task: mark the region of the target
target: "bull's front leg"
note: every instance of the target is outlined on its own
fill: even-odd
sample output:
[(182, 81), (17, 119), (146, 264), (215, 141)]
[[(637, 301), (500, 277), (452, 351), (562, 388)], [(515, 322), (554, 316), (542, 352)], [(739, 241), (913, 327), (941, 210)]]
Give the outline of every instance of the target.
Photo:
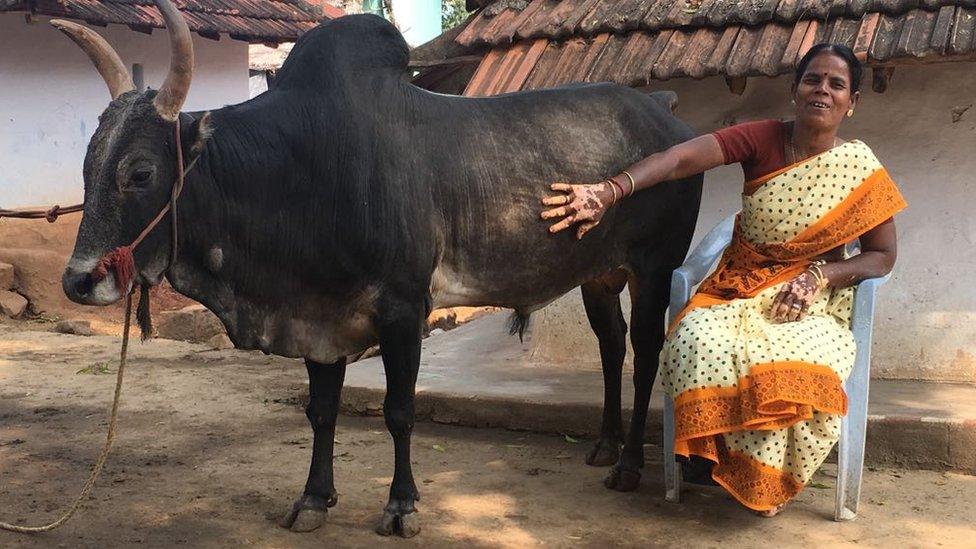
[(386, 377), (387, 387), (384, 403), (384, 419), (394, 442), (395, 460), (395, 469), (388, 502), (376, 531), (382, 535), (398, 535), (409, 538), (419, 533), (420, 529), (415, 504), (420, 498), (413, 477), (410, 459), (411, 434), (413, 429), (415, 408), (414, 402), (416, 382), (419, 368), (423, 324), (426, 317), (424, 303), (399, 304), (384, 312), (379, 328), (380, 348)]
[(297, 532), (308, 532), (321, 526), (325, 520), (328, 508), (336, 504), (338, 496), (334, 486), (333, 467), (333, 451), (337, 416), (340, 404), (340, 395), (346, 369), (345, 358), (333, 364), (324, 364), (305, 359), (309, 378), (309, 402), (306, 408), (306, 413), (313, 430), (313, 449), (308, 478), (302, 497), (295, 502), (291, 510), (281, 522), (281, 526)]

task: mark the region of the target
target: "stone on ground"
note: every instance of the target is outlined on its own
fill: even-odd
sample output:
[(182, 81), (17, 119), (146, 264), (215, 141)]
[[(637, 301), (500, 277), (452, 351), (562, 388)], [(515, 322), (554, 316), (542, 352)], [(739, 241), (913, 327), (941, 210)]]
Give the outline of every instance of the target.
[(26, 309), (28, 302), (24, 297), (14, 292), (3, 289), (0, 293), (0, 312), (9, 317), (15, 318), (20, 316)]
[(92, 336), (91, 322), (87, 320), (76, 320), (63, 320), (57, 323), (55, 328), (57, 332), (68, 334), (84, 336)]
[(207, 345), (217, 350), (231, 349), (235, 347), (233, 343), (226, 334), (222, 333), (214, 336), (207, 341)]
[(216, 316), (202, 305), (192, 305), (176, 311), (166, 311), (158, 314), (159, 322), (157, 328), (157, 337), (198, 343), (209, 343), (215, 336), (225, 334), (224, 327)]
[(0, 290), (12, 290), (15, 286), (16, 283), (15, 278), (15, 271), (12, 264), (0, 262)]

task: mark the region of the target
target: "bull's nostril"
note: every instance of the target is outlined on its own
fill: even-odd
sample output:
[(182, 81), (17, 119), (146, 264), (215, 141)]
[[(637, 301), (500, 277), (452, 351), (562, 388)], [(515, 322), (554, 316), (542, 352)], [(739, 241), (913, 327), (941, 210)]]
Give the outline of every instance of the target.
[(92, 292), (96, 284), (90, 273), (68, 268), (62, 278), (62, 284), (65, 295), (74, 301), (87, 298)]
[(90, 273), (86, 273), (77, 280), (76, 287), (76, 291), (79, 296), (84, 297), (90, 294), (94, 286), (94, 281)]

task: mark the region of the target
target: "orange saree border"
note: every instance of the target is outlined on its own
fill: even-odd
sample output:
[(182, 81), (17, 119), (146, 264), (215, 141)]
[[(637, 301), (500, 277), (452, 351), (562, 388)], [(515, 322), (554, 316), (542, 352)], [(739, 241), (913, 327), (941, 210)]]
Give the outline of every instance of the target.
[(727, 449), (722, 434), (744, 430), (773, 430), (786, 428), (800, 421), (812, 419), (814, 411), (844, 415), (847, 411), (847, 398), (840, 379), (830, 367), (795, 361), (784, 361), (754, 365), (747, 376), (743, 376), (735, 387), (710, 387), (685, 391), (676, 397), (674, 405), (675, 429), (675, 453), (688, 457), (696, 455), (715, 462), (711, 477), (744, 505), (755, 510), (768, 510), (791, 499), (802, 490), (803, 484), (790, 473), (765, 464), (744, 453)]
[(771, 244), (752, 244), (756, 251), (774, 260), (783, 261), (811, 258), (824, 253), (861, 235), (891, 218), (897, 212), (905, 208), (907, 204), (885, 168), (879, 168), (870, 175), (842, 201), (825, 215), (788, 242)]
[(773, 430), (788, 427), (800, 421), (812, 418), (814, 411), (843, 415), (847, 413), (847, 398), (840, 379), (830, 367), (798, 361), (783, 361), (754, 365), (746, 376), (741, 377), (735, 387), (708, 387), (684, 391), (674, 399), (675, 446), (695, 438), (744, 430)]
[(758, 511), (766, 511), (790, 500), (802, 490), (804, 485), (790, 473), (765, 464), (744, 453), (728, 449), (721, 438), (716, 435), (693, 440), (688, 453), (677, 452), (687, 457), (693, 454), (709, 460), (715, 463), (711, 473), (712, 479), (728, 491), (735, 499), (748, 508)]
[(790, 500), (800, 492), (804, 485), (789, 473), (764, 464), (748, 455), (740, 452), (726, 450), (712, 471), (712, 478), (727, 490), (738, 501), (749, 508), (758, 511), (767, 511)]

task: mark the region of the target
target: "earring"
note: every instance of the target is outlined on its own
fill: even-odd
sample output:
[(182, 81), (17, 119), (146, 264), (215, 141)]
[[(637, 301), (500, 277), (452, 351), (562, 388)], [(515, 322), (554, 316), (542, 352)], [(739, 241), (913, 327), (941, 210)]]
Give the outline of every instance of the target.
[(854, 109), (852, 108), (847, 111), (847, 117), (852, 117), (854, 114)]

